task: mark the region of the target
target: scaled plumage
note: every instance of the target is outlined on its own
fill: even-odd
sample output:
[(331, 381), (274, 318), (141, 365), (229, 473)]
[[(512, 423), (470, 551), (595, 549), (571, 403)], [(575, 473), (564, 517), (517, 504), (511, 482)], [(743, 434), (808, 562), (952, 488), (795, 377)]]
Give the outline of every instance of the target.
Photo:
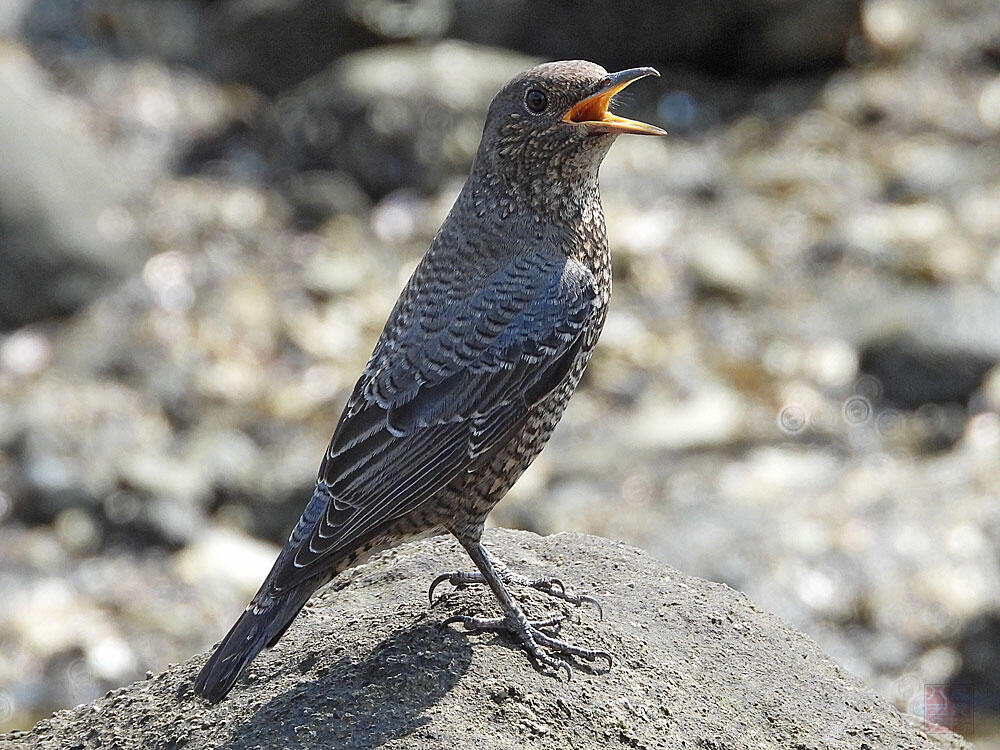
[[(399, 298), (342, 415), (320, 468), (315, 493), (258, 593), (203, 668), (194, 685), (198, 693), (213, 702), (223, 699), (253, 656), (276, 642), (314, 590), (373, 552), (420, 533), (447, 529), (458, 538), (481, 570), (479, 574), (450, 574), (454, 582), (489, 582), (508, 615), (501, 623), (464, 619), (466, 626), (513, 630), (533, 657), (550, 666), (569, 669), (564, 661), (544, 653), (539, 646), (585, 658), (604, 654), (574, 647), (540, 633), (507, 594), (505, 584), (527, 582), (493, 563), (479, 543), (486, 515), (542, 449), (578, 383), (603, 325), (611, 287), (610, 259), (597, 183), (598, 168), (617, 132), (652, 132), (657, 129), (608, 115), (608, 121), (573, 121), (573, 105), (652, 72), (643, 68), (612, 76), (591, 62), (575, 61), (540, 65), (515, 78), (493, 99), (471, 174), (453, 208)], [(542, 91), (547, 109), (537, 113), (525, 106), (530, 90), (536, 106)], [(588, 117), (601, 110), (587, 104)]]

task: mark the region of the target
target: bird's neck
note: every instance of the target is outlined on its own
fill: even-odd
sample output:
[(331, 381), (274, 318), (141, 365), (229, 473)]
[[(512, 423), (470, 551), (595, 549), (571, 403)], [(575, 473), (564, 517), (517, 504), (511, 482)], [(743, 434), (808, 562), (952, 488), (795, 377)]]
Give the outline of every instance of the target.
[(484, 263), (489, 258), (502, 262), (519, 253), (535, 252), (542, 248), (561, 253), (578, 261), (591, 270), (597, 280), (599, 296), (605, 303), (610, 294), (611, 280), (611, 262), (596, 174), (590, 179), (580, 182), (561, 180), (538, 181), (529, 186), (513, 187), (504, 180), (487, 172), (477, 173), (474, 169), (442, 230), (442, 236), (462, 236), (471, 224), (475, 227), (477, 240), (474, 251)]
[(598, 181), (599, 166), (611, 140), (594, 142), (601, 147), (582, 151), (551, 155), (545, 162), (528, 159), (502, 159), (490, 149), (481, 149), (474, 161), (469, 183), (489, 192), (499, 201), (512, 201), (538, 212), (565, 213), (565, 211), (585, 210), (590, 203), (599, 202)]
[(581, 229), (595, 222), (599, 223), (602, 235), (604, 225), (596, 168), (567, 175), (562, 174), (540, 173), (511, 176), (476, 163), (459, 199), (465, 209), (484, 219), (495, 218), (506, 224), (537, 225), (562, 232), (578, 234)]

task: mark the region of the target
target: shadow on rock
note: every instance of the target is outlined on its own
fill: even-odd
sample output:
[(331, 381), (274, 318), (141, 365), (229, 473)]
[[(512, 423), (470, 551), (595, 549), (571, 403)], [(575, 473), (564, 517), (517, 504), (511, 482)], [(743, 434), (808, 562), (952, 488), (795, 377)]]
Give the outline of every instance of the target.
[[(472, 639), (429, 618), (415, 584), (435, 570), (452, 568), (461, 557), (453, 542), (441, 536), (401, 545), (344, 574), (341, 591), (329, 587), (317, 596), (275, 650), (258, 659), (227, 700), (212, 707), (193, 694), (192, 679), (204, 661), (204, 655), (37, 723), (33, 730), (0, 737), (0, 747), (24, 750), (123, 748), (203, 750), (269, 748), (310, 748), (423, 750), (427, 748), (621, 748), (625, 747), (788, 748), (793, 737), (797, 746), (833, 750), (902, 747), (924, 750), (972, 748), (948, 731), (926, 733), (921, 718), (902, 715), (830, 661), (812, 641), (729, 588), (686, 576), (632, 547), (598, 538), (564, 533), (545, 537), (502, 529), (488, 529), (485, 542), (518, 564), (540, 570), (561, 564), (574, 579), (591, 579), (607, 605), (608, 621), (587, 619), (565, 634), (611, 650), (619, 659), (615, 668), (598, 676), (578, 669), (572, 681), (555, 679), (530, 669), (523, 652)], [(481, 590), (452, 594), (447, 610), (480, 612)]]
[(236, 750), (257, 746), (274, 747), (303, 747), (371, 748), (413, 733), (430, 721), (423, 714), (451, 690), (468, 668), (471, 658), (471, 645), (462, 635), (448, 630), (435, 622), (419, 624), (397, 631), (377, 646), (365, 660), (356, 663), (345, 657), (328, 667), (323, 667), (315, 656), (310, 656), (298, 668), (315, 673), (316, 677), (274, 697), (259, 707), (221, 748)]

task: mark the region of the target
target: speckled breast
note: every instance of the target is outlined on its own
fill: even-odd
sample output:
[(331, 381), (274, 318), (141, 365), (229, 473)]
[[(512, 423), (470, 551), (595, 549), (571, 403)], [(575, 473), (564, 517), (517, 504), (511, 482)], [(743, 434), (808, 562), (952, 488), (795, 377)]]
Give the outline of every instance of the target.
[(543, 449), (563, 414), (584, 373), (604, 324), (607, 308), (606, 303), (599, 308), (586, 332), (584, 344), (563, 381), (532, 408), (520, 430), (515, 432), (504, 446), (497, 450), (489, 461), (476, 470), (452, 482), (435, 500), (436, 510), (442, 512), (441, 524), (460, 537), (465, 536), (476, 538), (486, 517)]

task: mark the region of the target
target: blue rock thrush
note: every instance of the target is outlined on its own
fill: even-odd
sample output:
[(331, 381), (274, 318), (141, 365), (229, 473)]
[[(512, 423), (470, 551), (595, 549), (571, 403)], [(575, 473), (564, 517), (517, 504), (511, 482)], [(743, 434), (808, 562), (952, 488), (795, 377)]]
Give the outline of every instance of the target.
[(446, 581), (456, 586), (485, 582), (500, 601), (503, 618), (451, 617), (467, 629), (505, 631), (517, 639), (536, 664), (573, 674), (563, 656), (611, 659), (607, 653), (566, 643), (540, 629), (560, 620), (530, 621), (508, 591), (508, 585), (527, 585), (574, 605), (595, 600), (568, 592), (557, 578), (530, 579), (514, 573), (490, 557), (480, 542), (486, 516), (544, 447), (580, 380), (602, 328), (611, 292), (611, 263), (598, 185), (598, 167), (618, 134), (663, 135), (661, 129), (609, 113), (610, 98), (635, 80), (658, 73), (650, 67), (610, 73), (592, 62), (566, 61), (538, 65), (515, 78), (493, 98), (471, 173), (452, 210), (402, 292), (341, 417), (321, 464), (315, 491), (258, 593), (203, 667), (195, 683), (196, 692), (213, 703), (225, 697), (246, 665), (264, 648), (275, 644), (317, 587), (374, 552), (424, 533), (449, 530), (467, 551), (479, 572), (443, 574), (430, 587)]

